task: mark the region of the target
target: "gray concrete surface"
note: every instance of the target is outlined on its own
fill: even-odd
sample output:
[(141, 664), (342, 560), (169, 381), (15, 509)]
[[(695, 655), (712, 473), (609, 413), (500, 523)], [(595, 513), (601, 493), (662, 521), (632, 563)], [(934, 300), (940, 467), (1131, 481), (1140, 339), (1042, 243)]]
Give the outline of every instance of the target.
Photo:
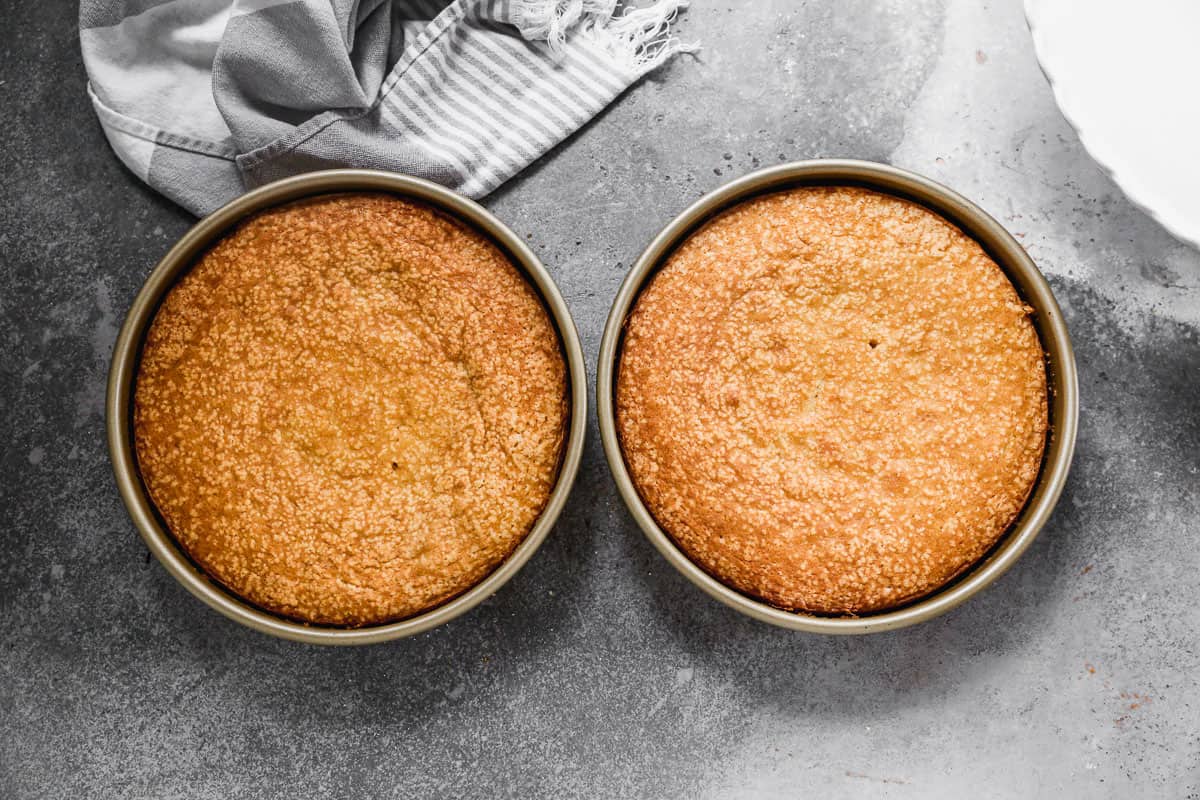
[(938, 178), (976, 199), (1019, 235), (1054, 283), (1076, 341), (1081, 376), (1082, 424), (1074, 472), (1052, 523), (1019, 565), (985, 594), (948, 616), (907, 631), (856, 639), (819, 638), (766, 627), (708, 600), (671, 570), (640, 536), (615, 495), (593, 427), (578, 488), (552, 538), (517, 578), (477, 611), (428, 635), (363, 650), (328, 650), (276, 641), (234, 626), (192, 599), (147, 555), (115, 493), (103, 439), (102, 399), (107, 361), (119, 321), (151, 266), (192, 220), (142, 187), (109, 153), (86, 101), (71, 3), (4, 3), (0, 63), (0, 104), (7, 122), (0, 158), (0, 273), (3, 470), (0, 499), (0, 797), (866, 797), (1196, 797), (1200, 789), (1200, 332), (1200, 254), (1173, 239), (1132, 206), (1088, 158), (1058, 112), (1035, 62), (1017, 0), (826, 0), (738, 3), (697, 0), (679, 28), (706, 47), (635, 88), (592, 124), (486, 202), (530, 241), (562, 286), (593, 362), (605, 313), (624, 271), (657, 229), (700, 193), (759, 165), (815, 156), (854, 156), (896, 163)]

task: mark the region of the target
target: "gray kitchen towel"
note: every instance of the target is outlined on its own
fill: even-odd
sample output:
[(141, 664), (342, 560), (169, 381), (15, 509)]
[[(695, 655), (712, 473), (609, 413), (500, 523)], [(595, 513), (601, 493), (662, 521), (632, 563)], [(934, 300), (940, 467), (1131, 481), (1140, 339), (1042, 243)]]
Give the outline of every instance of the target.
[(340, 166), (379, 168), (426, 177), (473, 197), (484, 196), (585, 123), (641, 76), (675, 54), (694, 49), (670, 33), (671, 21), (687, 0), (656, 0), (648, 5), (620, 8), (614, 0), (109, 0), (81, 0), (80, 37), (92, 101), (111, 146), (126, 165), (148, 184), (196, 214), (208, 213), (250, 188), (295, 173)]

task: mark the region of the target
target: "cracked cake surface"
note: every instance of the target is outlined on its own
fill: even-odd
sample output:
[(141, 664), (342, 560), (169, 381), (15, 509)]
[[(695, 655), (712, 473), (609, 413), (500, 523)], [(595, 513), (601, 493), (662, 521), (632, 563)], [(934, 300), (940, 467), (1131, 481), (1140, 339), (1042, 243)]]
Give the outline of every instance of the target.
[(203, 570), (233, 592), (270, 611), (314, 624), (357, 626), (401, 619), (434, 607), (472, 587), (500, 564), (525, 537), (544, 508), (556, 481), (568, 416), (566, 370), (558, 335), (535, 289), (487, 236), (428, 206), (382, 193), (322, 196), (259, 212), (224, 237), (169, 291), (147, 333), (134, 391), (134, 435), (139, 469), (152, 500), (177, 541)]
[(636, 489), (657, 522), (694, 562), (728, 586), (790, 611), (847, 615), (884, 610), (927, 595), (978, 561), (1014, 523), (1037, 479), (1047, 432), (1047, 388), (1043, 350), (1027, 307), (1001, 269), (975, 240), (932, 211), (907, 200), (857, 187), (801, 187), (755, 198), (725, 211), (687, 238), (646, 285), (628, 316), (618, 369), (615, 410), (622, 450)]

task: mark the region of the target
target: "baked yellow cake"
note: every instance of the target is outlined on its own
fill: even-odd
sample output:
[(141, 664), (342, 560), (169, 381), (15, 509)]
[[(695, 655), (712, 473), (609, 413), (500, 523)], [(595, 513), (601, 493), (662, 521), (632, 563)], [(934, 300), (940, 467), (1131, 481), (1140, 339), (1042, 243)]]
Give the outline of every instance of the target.
[(568, 414), (565, 364), (556, 331), (535, 290), (488, 238), (428, 206), (381, 194), (348, 194), (298, 202), (255, 215), (209, 250), (168, 294), (148, 331), (136, 381), (134, 429), (138, 465), (151, 498), (176, 539), (201, 569), (235, 593), (272, 612), (311, 623), (357, 626), (404, 618), (432, 608), (471, 587), (501, 563), (524, 538), (542, 511), (556, 481)]
[(622, 449), (637, 490), (656, 520), (693, 561), (728, 586), (788, 610), (845, 616), (887, 609), (927, 595), (972, 565), (998, 541), (1020, 512), (1037, 478), (1047, 433), (1047, 389), (1043, 350), (1027, 308), (1004, 273), (974, 240), (937, 214), (910, 201), (856, 187), (806, 187), (755, 198), (725, 212), (694, 233), (673, 253), (641, 294), (628, 318), (618, 371), (616, 414)]

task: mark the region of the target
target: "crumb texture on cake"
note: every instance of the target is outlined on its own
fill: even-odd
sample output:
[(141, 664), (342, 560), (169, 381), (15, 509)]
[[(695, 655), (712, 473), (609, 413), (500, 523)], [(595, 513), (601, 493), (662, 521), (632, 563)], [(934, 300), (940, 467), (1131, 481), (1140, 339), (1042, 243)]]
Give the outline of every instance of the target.
[(134, 427), (138, 463), (148, 492), (176, 539), (203, 569), (234, 592), (273, 612), (313, 623), (354, 626), (404, 618), (436, 606), (479, 582), (515, 549), (540, 515), (556, 481), (568, 412), (564, 362), (555, 328), (534, 289), (488, 238), (425, 205), (382, 194), (350, 194), (301, 201), (255, 215), (214, 246), (167, 295), (147, 334), (136, 383)]
[(724, 583), (784, 609), (827, 614), (860, 614), (893, 607), (931, 592), (977, 561), (1013, 523), (1036, 481), (1047, 433), (1047, 394), (1044, 355), (1031, 315), (1005, 274), (975, 241), (931, 210), (899, 198), (855, 187), (806, 187), (756, 198), (723, 213), (684, 241), (645, 288), (627, 320), (616, 389), (617, 421), (623, 452), (636, 488), (656, 520), (692, 560)]

